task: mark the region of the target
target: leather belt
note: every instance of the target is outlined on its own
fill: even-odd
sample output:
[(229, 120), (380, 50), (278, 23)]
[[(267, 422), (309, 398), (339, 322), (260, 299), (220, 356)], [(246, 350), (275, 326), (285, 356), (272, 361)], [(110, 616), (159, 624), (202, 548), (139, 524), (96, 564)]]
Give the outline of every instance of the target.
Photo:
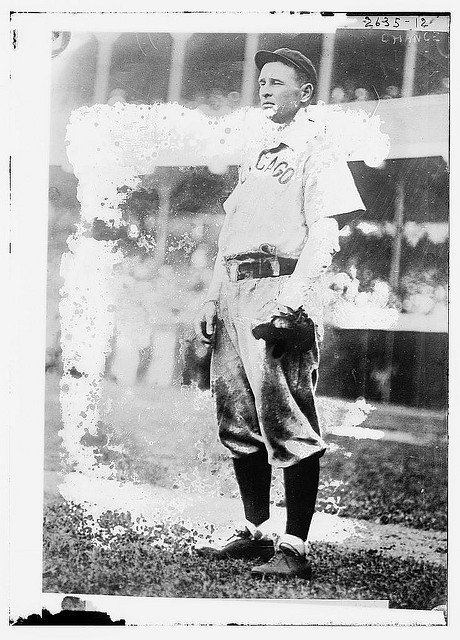
[(297, 263), (297, 259), (278, 256), (265, 253), (246, 253), (225, 257), (225, 264), (228, 276), (231, 282), (235, 282), (246, 279), (252, 279), (283, 276), (292, 274)]

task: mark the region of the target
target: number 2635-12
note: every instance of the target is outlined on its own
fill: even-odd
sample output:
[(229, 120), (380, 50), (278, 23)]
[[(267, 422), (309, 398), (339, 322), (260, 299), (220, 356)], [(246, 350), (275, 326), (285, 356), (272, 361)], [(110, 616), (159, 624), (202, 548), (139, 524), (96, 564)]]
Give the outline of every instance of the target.
[[(411, 20), (405, 19), (398, 16), (394, 16), (390, 17), (386, 16), (377, 16), (373, 19), (368, 16), (364, 16), (364, 27), (371, 28), (375, 27), (396, 28), (404, 28), (405, 23), (413, 22)], [(428, 27), (428, 23), (425, 17), (413, 17), (414, 22), (411, 26), (417, 28), (423, 28)]]

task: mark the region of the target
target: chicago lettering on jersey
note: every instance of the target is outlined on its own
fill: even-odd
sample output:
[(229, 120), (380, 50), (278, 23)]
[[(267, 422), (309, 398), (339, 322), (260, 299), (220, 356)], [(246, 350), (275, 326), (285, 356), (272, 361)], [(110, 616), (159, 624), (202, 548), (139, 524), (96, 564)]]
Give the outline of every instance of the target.
[[(267, 171), (271, 173), (272, 177), (277, 178), (280, 184), (286, 184), (291, 179), (295, 172), (294, 168), (290, 167), (287, 162), (283, 160), (279, 161), (277, 153), (278, 150), (262, 150), (259, 155), (255, 164), (255, 169), (266, 172)], [(242, 185), (247, 180), (247, 173), (251, 172), (252, 168), (250, 165), (246, 173), (242, 170), (240, 176), (240, 181)]]

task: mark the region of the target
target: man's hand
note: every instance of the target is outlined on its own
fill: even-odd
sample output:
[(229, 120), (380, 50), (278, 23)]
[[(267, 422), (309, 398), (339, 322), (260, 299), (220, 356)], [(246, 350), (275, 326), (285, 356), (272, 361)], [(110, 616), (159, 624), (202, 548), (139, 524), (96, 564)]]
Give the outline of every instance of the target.
[(197, 318), (195, 324), (195, 331), (203, 343), (208, 344), (213, 344), (215, 336), (215, 329), (217, 314), (217, 301), (211, 300), (204, 303), (200, 313)]
[(281, 358), (286, 351), (292, 351), (305, 352), (311, 350), (315, 342), (315, 329), (313, 321), (309, 318), (302, 306), (295, 310), (286, 306), (285, 309), (278, 309), (269, 319), (253, 328), (252, 333), (256, 339), (264, 339), (271, 354), (276, 359)]

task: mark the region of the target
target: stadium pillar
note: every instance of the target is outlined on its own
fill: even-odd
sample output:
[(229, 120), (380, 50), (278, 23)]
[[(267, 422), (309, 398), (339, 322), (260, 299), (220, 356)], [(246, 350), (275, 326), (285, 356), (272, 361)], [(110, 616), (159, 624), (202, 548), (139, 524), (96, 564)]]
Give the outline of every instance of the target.
[(241, 106), (252, 106), (254, 99), (254, 93), (257, 74), (257, 69), (254, 63), (254, 58), (255, 54), (258, 49), (259, 38), (259, 34), (247, 34), (245, 44), (244, 64), (242, 81), (241, 96)]
[[(396, 229), (392, 249), (392, 255), (390, 271), (390, 284), (395, 290), (399, 285), (399, 281), (401, 252), (404, 217), (404, 200), (405, 192), (404, 171), (397, 177), (395, 204), (395, 210), (394, 221)], [(404, 64), (402, 89), (401, 94), (401, 98), (407, 98), (413, 96), (416, 63), (417, 43), (414, 38), (407, 43)]]
[(118, 38), (120, 34), (116, 33), (96, 33), (95, 36), (98, 42), (98, 48), (96, 66), (96, 72), (94, 85), (93, 100), (93, 104), (103, 104), (107, 101), (113, 45)]
[[(389, 283), (392, 291), (396, 294), (399, 288), (402, 243), (404, 220), (405, 190), (404, 173), (397, 177), (396, 185), (394, 222), (395, 228), (395, 233), (392, 245), (391, 264), (389, 278)], [(392, 375), (393, 367), (392, 363), (394, 350), (394, 332), (389, 330), (386, 335), (385, 345), (384, 368), (384, 382), (382, 388), (382, 401), (387, 404), (390, 400)]]
[[(394, 293), (397, 293), (399, 286), (401, 263), (402, 243), (404, 223), (405, 191), (405, 186), (404, 171), (398, 176), (396, 181), (395, 210), (394, 217), (395, 233), (392, 245), (391, 261), (389, 279), (390, 286)], [(403, 74), (403, 80), (401, 94), (401, 98), (407, 98), (413, 96), (416, 64), (417, 48), (417, 43), (415, 38), (409, 40), (406, 46)], [(384, 362), (385, 380), (382, 391), (382, 401), (388, 403), (390, 400), (393, 365), (392, 364), (394, 348), (394, 331), (388, 331), (386, 337)]]
[[(394, 222), (396, 229), (392, 249), (392, 254), (390, 272), (390, 284), (393, 289), (397, 289), (399, 283), (401, 252), (404, 217), (404, 200), (405, 192), (404, 171), (397, 177), (395, 204), (395, 209)], [(407, 98), (413, 96), (416, 63), (417, 43), (414, 38), (407, 43), (404, 63), (402, 88), (401, 93), (401, 98)]]
[(405, 191), (404, 178), (401, 174), (397, 179), (396, 185), (394, 222), (395, 228), (395, 234), (392, 246), (391, 268), (390, 269), (389, 282), (392, 289), (396, 291), (399, 285), (401, 254), (404, 219)]
[(154, 265), (156, 269), (160, 268), (163, 265), (166, 253), (166, 247), (167, 241), (170, 206), (170, 200), (172, 189), (172, 183), (171, 176), (165, 173), (164, 178), (158, 186), (159, 202), (158, 215), (156, 228), (157, 232), (156, 237), (156, 245), (154, 257)]
[(180, 102), (183, 75), (186, 45), (189, 37), (193, 34), (185, 33), (170, 33), (173, 41), (171, 64), (169, 79), (167, 99), (168, 102)]
[(401, 98), (412, 97), (414, 90), (414, 85), (416, 64), (417, 48), (417, 43), (414, 38), (407, 43), (406, 47), (404, 64), (403, 75), (403, 80), (401, 92)]
[(331, 88), (333, 63), (335, 44), (335, 33), (323, 33), (322, 47), (322, 51), (319, 71), (317, 100), (329, 103)]

